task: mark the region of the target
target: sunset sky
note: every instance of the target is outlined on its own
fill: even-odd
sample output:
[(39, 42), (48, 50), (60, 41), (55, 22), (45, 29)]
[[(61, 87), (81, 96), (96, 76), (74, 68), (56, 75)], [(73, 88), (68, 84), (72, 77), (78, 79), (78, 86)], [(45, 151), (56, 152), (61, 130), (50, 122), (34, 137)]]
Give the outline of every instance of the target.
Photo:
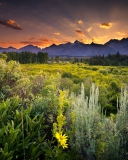
[(76, 39), (86, 44), (93, 42), (103, 44), (111, 39), (120, 39), (128, 37), (128, 0), (0, 0), (0, 47), (7, 47), (12, 46), (18, 48), (30, 44), (43, 48), (52, 44), (58, 44), (70, 42), (74, 42)]

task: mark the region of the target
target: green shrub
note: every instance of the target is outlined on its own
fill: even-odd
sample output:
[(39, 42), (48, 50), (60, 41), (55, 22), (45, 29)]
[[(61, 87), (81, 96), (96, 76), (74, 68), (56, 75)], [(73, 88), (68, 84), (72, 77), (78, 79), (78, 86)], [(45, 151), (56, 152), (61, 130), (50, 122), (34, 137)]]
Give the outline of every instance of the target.
[(114, 160), (112, 159), (118, 160), (127, 159), (126, 157), (128, 145), (128, 139), (127, 135), (128, 131), (128, 95), (126, 89), (122, 91), (119, 108), (117, 114), (117, 115), (110, 114), (110, 117), (107, 117), (102, 114), (102, 110), (101, 107), (98, 102), (98, 97), (99, 93), (98, 88), (97, 89), (93, 83), (90, 93), (90, 98), (85, 97), (84, 91), (84, 87), (82, 84), (80, 95), (76, 96), (72, 95), (71, 100), (71, 111), (69, 115), (70, 115), (71, 119), (73, 114), (74, 120), (70, 120), (70, 124), (72, 122), (69, 134), (71, 134), (72, 135), (69, 143), (71, 147), (76, 148), (78, 154), (80, 159), (86, 159), (91, 160), (95, 159), (102, 160)]
[(64, 78), (72, 78), (72, 73), (68, 72), (64, 72), (61, 77)]
[(4, 60), (0, 59), (0, 100), (5, 99), (8, 97), (11, 97), (12, 95), (12, 90), (15, 85), (16, 81), (22, 77), (22, 74), (20, 68), (20, 64), (18, 62), (12, 61), (7, 62)]
[(104, 69), (101, 69), (98, 71), (104, 75), (107, 75), (108, 73), (108, 71)]
[(9, 100), (8, 98), (7, 100), (0, 103), (0, 113), (1, 117), (0, 124), (0, 159), (3, 160), (20, 159), (18, 160), (25, 159), (23, 160), (28, 159), (32, 160), (33, 159), (35, 160), (39, 158), (39, 156), (43, 156), (44, 158), (44, 153), (43, 148), (46, 135), (45, 130), (46, 126), (47, 127), (44, 123), (44, 117), (40, 115), (41, 116), (36, 115), (35, 114), (33, 118), (30, 116), (32, 108), (33, 107), (29, 106), (25, 109), (21, 106), (20, 107), (21, 101), (17, 96)]

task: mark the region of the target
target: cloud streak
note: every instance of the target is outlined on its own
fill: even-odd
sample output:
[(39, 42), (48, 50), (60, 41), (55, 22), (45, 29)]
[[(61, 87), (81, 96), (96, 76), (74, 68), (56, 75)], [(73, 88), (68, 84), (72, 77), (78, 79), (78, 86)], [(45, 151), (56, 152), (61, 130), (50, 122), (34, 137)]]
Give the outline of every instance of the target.
[(101, 23), (99, 27), (102, 28), (107, 29), (111, 28), (113, 24), (111, 23), (102, 23), (102, 25)]
[(58, 32), (53, 33), (58, 36), (61, 34)]
[(87, 32), (90, 32), (92, 29), (92, 27), (89, 27), (87, 30)]
[(79, 19), (78, 24), (83, 24), (83, 22), (84, 21), (80, 20)]
[(84, 32), (78, 29), (78, 30), (75, 31), (77, 35), (81, 37), (81, 36), (85, 36)]
[(0, 24), (13, 29), (18, 30), (22, 30), (22, 29), (14, 20), (8, 19), (10, 20), (0, 20)]
[(122, 32), (116, 32), (117, 34), (121, 36), (125, 36), (126, 34)]

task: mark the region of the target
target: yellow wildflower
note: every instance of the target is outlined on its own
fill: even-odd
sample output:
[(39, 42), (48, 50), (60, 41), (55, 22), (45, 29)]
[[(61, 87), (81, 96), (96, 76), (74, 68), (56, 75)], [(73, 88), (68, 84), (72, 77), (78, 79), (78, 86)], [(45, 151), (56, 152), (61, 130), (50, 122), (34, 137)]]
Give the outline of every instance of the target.
[(68, 144), (66, 143), (67, 141), (67, 136), (64, 134), (63, 136), (62, 133), (56, 132), (55, 136), (56, 138), (63, 148), (68, 148)]
[(62, 145), (63, 149), (68, 148), (68, 144), (61, 142), (61, 147)]

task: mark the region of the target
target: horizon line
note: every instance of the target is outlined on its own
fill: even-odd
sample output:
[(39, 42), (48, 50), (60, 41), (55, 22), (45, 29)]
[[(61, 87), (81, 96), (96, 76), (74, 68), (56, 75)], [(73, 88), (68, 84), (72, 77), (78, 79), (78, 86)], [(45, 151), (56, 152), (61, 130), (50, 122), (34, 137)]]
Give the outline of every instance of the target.
[(70, 43), (73, 44), (77, 41), (83, 44), (88, 45), (92, 44), (92, 43), (95, 44), (103, 45), (112, 40), (116, 40), (120, 41), (124, 39), (127, 39), (128, 37), (127, 38), (115, 39), (109, 39), (111, 40), (104, 42), (106, 43), (101, 44), (103, 43), (96, 43), (92, 41), (91, 43), (86, 43), (84, 43), (78, 40), (73, 41), (75, 42), (69, 42), (71, 41), (64, 43), (56, 44), (54, 43), (48, 46), (44, 47), (42, 47), (42, 48), (37, 45), (29, 44), (23, 46), (19, 48), (16, 48), (12, 46), (8, 46), (7, 48), (3, 47), (0, 46), (0, 48), (5, 49), (12, 47), (12, 48), (17, 49), (17, 50), (30, 45), (36, 47), (40, 48), (41, 50), (51, 46), (54, 45), (58, 46), (64, 44)]

